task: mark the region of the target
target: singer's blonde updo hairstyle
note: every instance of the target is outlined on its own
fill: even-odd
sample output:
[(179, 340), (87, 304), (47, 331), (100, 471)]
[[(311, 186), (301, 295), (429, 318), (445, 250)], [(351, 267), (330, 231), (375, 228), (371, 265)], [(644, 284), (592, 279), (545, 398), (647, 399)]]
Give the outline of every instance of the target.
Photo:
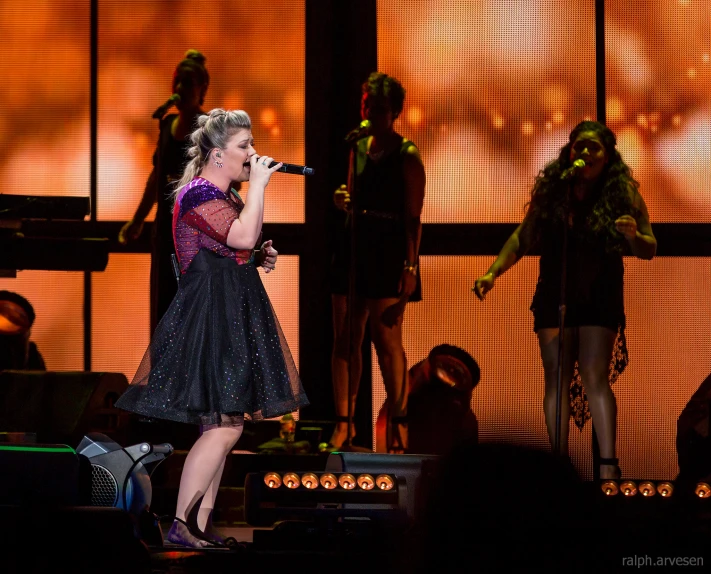
[(248, 114), (242, 110), (228, 111), (218, 108), (212, 110), (207, 114), (200, 115), (196, 121), (197, 128), (190, 135), (191, 145), (186, 152), (189, 159), (182, 176), (172, 194), (174, 200), (180, 189), (200, 174), (210, 157), (211, 152), (216, 148), (224, 149), (228, 142), (238, 131), (251, 128), (251, 120)]

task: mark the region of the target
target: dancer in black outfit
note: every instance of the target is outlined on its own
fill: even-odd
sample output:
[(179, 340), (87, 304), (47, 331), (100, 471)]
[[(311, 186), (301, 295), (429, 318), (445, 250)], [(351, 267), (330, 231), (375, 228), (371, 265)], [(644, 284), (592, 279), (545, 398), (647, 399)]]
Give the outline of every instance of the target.
[[(361, 116), (372, 123), (367, 137), (358, 141), (351, 155), (349, 182), (334, 192), (334, 203), (348, 214), (348, 219), (332, 267), (332, 297), (334, 332), (332, 359), (332, 375), (337, 421), (329, 446), (331, 450), (340, 448), (347, 436), (349, 399), (354, 410), (362, 368), (360, 350), (367, 320), (370, 319), (370, 329), (387, 395), (382, 415), (385, 438), (378, 441), (378, 451), (403, 452), (407, 449), (407, 363), (402, 338), (402, 325), (406, 303), (421, 300), (419, 268), (420, 220), (425, 190), (425, 170), (416, 145), (396, 132), (393, 125), (403, 109), (405, 90), (396, 78), (374, 71), (362, 87)], [(355, 294), (352, 301), (348, 301), (351, 241), (350, 218), (353, 218)], [(348, 307), (352, 312), (352, 320), (347, 315)]]

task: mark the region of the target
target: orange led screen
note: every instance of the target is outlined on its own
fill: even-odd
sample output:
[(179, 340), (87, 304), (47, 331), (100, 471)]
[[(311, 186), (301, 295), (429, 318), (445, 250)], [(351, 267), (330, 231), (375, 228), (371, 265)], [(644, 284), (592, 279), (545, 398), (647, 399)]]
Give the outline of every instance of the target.
[[(399, 78), (407, 91), (404, 110), (395, 127), (421, 149), (427, 172), (427, 191), (422, 219), (429, 223), (519, 222), (536, 172), (557, 153), (577, 121), (596, 118), (594, 1), (590, 0), (540, 1), (456, 2), (395, 0), (378, 2), (378, 69)], [(669, 0), (635, 3), (618, 0), (605, 2), (606, 105), (608, 125), (617, 133), (619, 150), (640, 182), (654, 222), (711, 222), (709, 171), (711, 167), (711, 83), (710, 40), (711, 4), (700, 2)]]

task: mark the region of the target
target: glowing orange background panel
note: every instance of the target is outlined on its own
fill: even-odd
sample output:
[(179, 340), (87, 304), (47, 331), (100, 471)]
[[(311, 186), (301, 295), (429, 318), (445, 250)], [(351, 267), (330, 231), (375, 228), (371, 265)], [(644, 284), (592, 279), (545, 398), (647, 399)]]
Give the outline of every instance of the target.
[(0, 92), (0, 105), (3, 111), (0, 121), (0, 145), (4, 151), (0, 158), (0, 179), (3, 183), (2, 193), (37, 195), (89, 195), (89, 138), (90, 54), (89, 3), (81, 1), (67, 2), (42, 1), (28, 4), (11, 0), (1, 0), (0, 5), (0, 35), (3, 39), (3, 56), (8, 67), (3, 88)]
[(540, 2), (536, 1), (460, 2), (402, 0), (378, 2), (378, 69), (399, 78), (406, 90), (405, 108), (395, 128), (416, 143), (422, 152), (427, 178), (423, 223), (519, 222), (536, 172), (561, 148), (572, 126), (586, 118), (594, 119), (596, 110), (594, 21), (593, 2)]
[[(556, 155), (574, 124), (583, 119), (596, 119), (594, 4), (593, 0), (465, 2), (390, 0), (378, 3), (378, 68), (400, 79), (407, 91), (404, 110), (395, 127), (421, 147), (428, 181), (422, 221), (434, 223), (519, 222), (536, 173)], [(654, 1), (641, 3), (605, 2), (607, 123), (618, 135), (619, 149), (641, 184), (653, 221), (676, 222), (710, 222), (711, 108), (708, 97), (711, 92), (711, 5), (707, 2)]]
[[(419, 144), (428, 176), (423, 221), (441, 223), (519, 222), (536, 172), (564, 146), (570, 128), (582, 118), (595, 118), (594, 3), (590, 1), (427, 3), (404, 0), (378, 3), (378, 68), (401, 79), (407, 91), (405, 110), (395, 127)], [(618, 134), (618, 147), (641, 184), (653, 222), (711, 222), (711, 142), (710, 69), (711, 7), (708, 3), (660, 1), (645, 3), (606, 2), (607, 122)], [(421, 263), (424, 301), (409, 305), (405, 317), (405, 346), (409, 366), (424, 358), (433, 346), (445, 342), (465, 347), (482, 366), (482, 381), (472, 397), (483, 439), (548, 446), (542, 408), (543, 375), (529, 307), (537, 276), (537, 259), (525, 258), (497, 282), (496, 292), (482, 306), (469, 291), (475, 279), (487, 269), (494, 257), (423, 257)], [(669, 258), (646, 262), (627, 258), (625, 290), (631, 363), (613, 388), (619, 402), (618, 452), (625, 475), (663, 479), (676, 476), (675, 421), (689, 398), (711, 371), (711, 351), (708, 346), (710, 268), (706, 259)], [(591, 478), (591, 424), (581, 433), (571, 428), (570, 454), (581, 472)], [(373, 353), (374, 407), (376, 414), (386, 395)], [(670, 285), (668, 277), (685, 277)]]
[(668, 222), (711, 222), (711, 107), (709, 97), (711, 93), (711, 3), (683, 0), (654, 0), (642, 3), (605, 1), (607, 114), (608, 124), (618, 135), (619, 148), (639, 181), (653, 221)]

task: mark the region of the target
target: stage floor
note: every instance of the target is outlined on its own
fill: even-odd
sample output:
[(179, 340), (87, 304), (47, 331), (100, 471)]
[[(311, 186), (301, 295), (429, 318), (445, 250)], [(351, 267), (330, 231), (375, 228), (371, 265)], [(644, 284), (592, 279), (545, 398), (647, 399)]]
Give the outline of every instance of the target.
[[(227, 549), (219, 548), (192, 549), (167, 543), (162, 547), (149, 547), (151, 574), (205, 572), (214, 573), (243, 571), (253, 568), (267, 571), (272, 568), (284, 568), (291, 572), (329, 572), (340, 573), (387, 572), (391, 573), (400, 572), (397, 562), (403, 547), (401, 536), (394, 535), (390, 547), (382, 538), (377, 540), (368, 535), (343, 535), (333, 532), (328, 533), (307, 528), (280, 534), (273, 528), (257, 528), (246, 525), (240, 526), (219, 527), (221, 534), (237, 539), (238, 546)], [(163, 535), (165, 539), (169, 525), (163, 525)]]

